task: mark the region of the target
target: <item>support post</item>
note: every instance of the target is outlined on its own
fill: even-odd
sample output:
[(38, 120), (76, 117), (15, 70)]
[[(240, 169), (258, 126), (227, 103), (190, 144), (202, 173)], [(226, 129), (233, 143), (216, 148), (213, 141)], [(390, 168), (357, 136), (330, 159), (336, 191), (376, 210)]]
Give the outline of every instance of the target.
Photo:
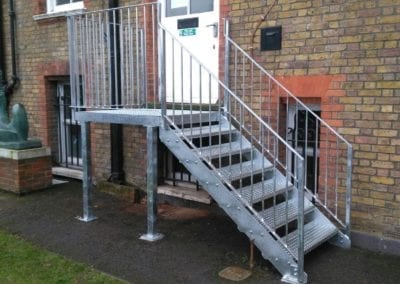
[(90, 122), (81, 122), (81, 139), (83, 170), (83, 216), (77, 218), (81, 221), (85, 222), (89, 222), (98, 218), (92, 215), (92, 186), (91, 165), (91, 161), (90, 138)]
[(162, 239), (163, 235), (157, 232), (157, 166), (157, 140), (158, 136), (156, 127), (147, 127), (147, 233), (141, 236), (140, 239), (146, 241), (153, 242)]

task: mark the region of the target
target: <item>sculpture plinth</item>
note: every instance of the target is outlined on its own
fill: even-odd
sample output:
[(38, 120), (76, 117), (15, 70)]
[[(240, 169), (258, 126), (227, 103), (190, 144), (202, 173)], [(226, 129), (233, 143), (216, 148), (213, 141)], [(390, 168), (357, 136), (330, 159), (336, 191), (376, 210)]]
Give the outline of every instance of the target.
[(50, 148), (46, 147), (39, 148), (20, 150), (4, 149), (0, 148), (0, 189), (12, 192), (17, 194), (21, 194), (30, 192), (50, 187), (52, 184), (52, 174), (51, 167), (52, 165)]
[(6, 95), (4, 86), (0, 86), (0, 189), (20, 194), (29, 192), (49, 187), (52, 183), (51, 160), (51, 152), (49, 148), (42, 148), (41, 140), (28, 140), (28, 134), (29, 128), (26, 110), (22, 104), (16, 104), (12, 107), (11, 118), (9, 118)]

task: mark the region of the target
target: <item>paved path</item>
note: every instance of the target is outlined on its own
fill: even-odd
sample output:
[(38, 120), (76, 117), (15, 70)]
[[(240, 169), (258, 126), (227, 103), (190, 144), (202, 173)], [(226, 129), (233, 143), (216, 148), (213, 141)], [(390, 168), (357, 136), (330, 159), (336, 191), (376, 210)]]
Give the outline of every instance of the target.
[[(100, 270), (133, 283), (232, 283), (218, 278), (218, 272), (227, 266), (236, 265), (246, 266), (248, 254), (248, 240), (243, 234), (239, 233), (231, 220), (217, 210), (190, 210), (163, 205), (159, 225), (160, 231), (167, 236), (159, 242), (150, 244), (137, 239), (146, 229), (145, 209), (143, 205), (136, 205), (123, 201), (104, 193), (95, 193), (94, 202), (94, 211), (99, 220), (86, 224), (74, 218), (81, 213), (81, 186), (79, 182), (73, 181), (66, 184), (57, 186), (51, 189), (20, 197), (0, 191), (0, 229), (14, 233), (42, 247), (77, 261), (86, 263)], [(307, 255), (305, 261), (310, 283), (381, 283), (400, 283), (400, 257), (389, 256), (358, 249), (344, 250), (326, 244)], [(251, 277), (242, 283), (280, 283), (280, 275), (271, 265), (256, 254), (256, 266)]]

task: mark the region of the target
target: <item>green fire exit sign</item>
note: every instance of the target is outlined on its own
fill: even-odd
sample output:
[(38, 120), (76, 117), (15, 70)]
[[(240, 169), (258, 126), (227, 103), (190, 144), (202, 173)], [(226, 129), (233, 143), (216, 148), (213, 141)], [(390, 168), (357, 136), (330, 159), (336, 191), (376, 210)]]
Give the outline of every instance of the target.
[(187, 29), (182, 29), (179, 31), (179, 35), (182, 36), (192, 36), (196, 35), (196, 28), (185, 28)]

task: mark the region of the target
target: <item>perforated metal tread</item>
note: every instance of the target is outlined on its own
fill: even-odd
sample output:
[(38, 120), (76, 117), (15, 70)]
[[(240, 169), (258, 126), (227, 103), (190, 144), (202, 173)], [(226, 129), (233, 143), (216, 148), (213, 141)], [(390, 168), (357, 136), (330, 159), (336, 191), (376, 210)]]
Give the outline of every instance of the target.
[[(338, 230), (330, 221), (319, 212), (315, 211), (313, 214), (315, 213), (316, 217), (310, 222), (304, 225), (304, 250), (305, 254), (309, 252), (320, 244), (328, 240), (336, 234)], [(287, 244), (289, 248), (294, 254), (297, 259), (298, 251), (297, 247), (298, 237), (298, 233), (296, 229), (287, 236)], [(285, 237), (282, 238), (285, 240)]]
[(261, 173), (264, 171), (262, 170), (267, 171), (271, 169), (272, 169), (272, 165), (268, 160), (264, 159), (264, 165), (262, 162), (262, 157), (259, 158), (248, 161), (247, 161), (229, 166), (224, 167), (219, 169), (218, 171), (226, 178), (232, 181), (235, 180), (257, 174)]
[(267, 180), (248, 186), (239, 189), (240, 195), (251, 204), (253, 204), (272, 197), (279, 194), (285, 192), (286, 188), (290, 191), (292, 190), (292, 184), (287, 181), (286, 177), (282, 175), (278, 170), (274, 170), (275, 176)]
[(249, 153), (252, 149), (251, 145), (250, 144), (247, 140), (243, 139), (240, 140), (231, 142), (232, 143), (226, 143), (218, 145), (214, 145), (209, 147), (203, 147), (198, 150), (200, 150), (200, 154), (201, 156), (206, 158), (213, 159), (220, 157), (225, 157), (229, 155), (233, 155), (243, 153), (241, 154)]
[[(287, 203), (287, 209), (286, 206), (286, 202), (280, 203), (259, 213), (264, 219), (267, 224), (272, 228), (278, 228), (288, 223), (289, 223), (297, 218), (298, 204), (298, 198), (292, 198)], [(313, 204), (305, 198), (304, 205), (304, 214), (311, 212), (314, 208)], [(275, 222), (274, 219), (274, 214), (275, 216)]]
[(227, 122), (223, 121), (222, 120), (220, 124), (210, 125), (200, 127), (188, 128), (183, 129), (182, 134), (187, 137), (190, 138), (206, 137), (210, 137), (229, 134), (231, 131), (232, 133), (236, 132), (236, 129), (232, 126), (230, 126)]

